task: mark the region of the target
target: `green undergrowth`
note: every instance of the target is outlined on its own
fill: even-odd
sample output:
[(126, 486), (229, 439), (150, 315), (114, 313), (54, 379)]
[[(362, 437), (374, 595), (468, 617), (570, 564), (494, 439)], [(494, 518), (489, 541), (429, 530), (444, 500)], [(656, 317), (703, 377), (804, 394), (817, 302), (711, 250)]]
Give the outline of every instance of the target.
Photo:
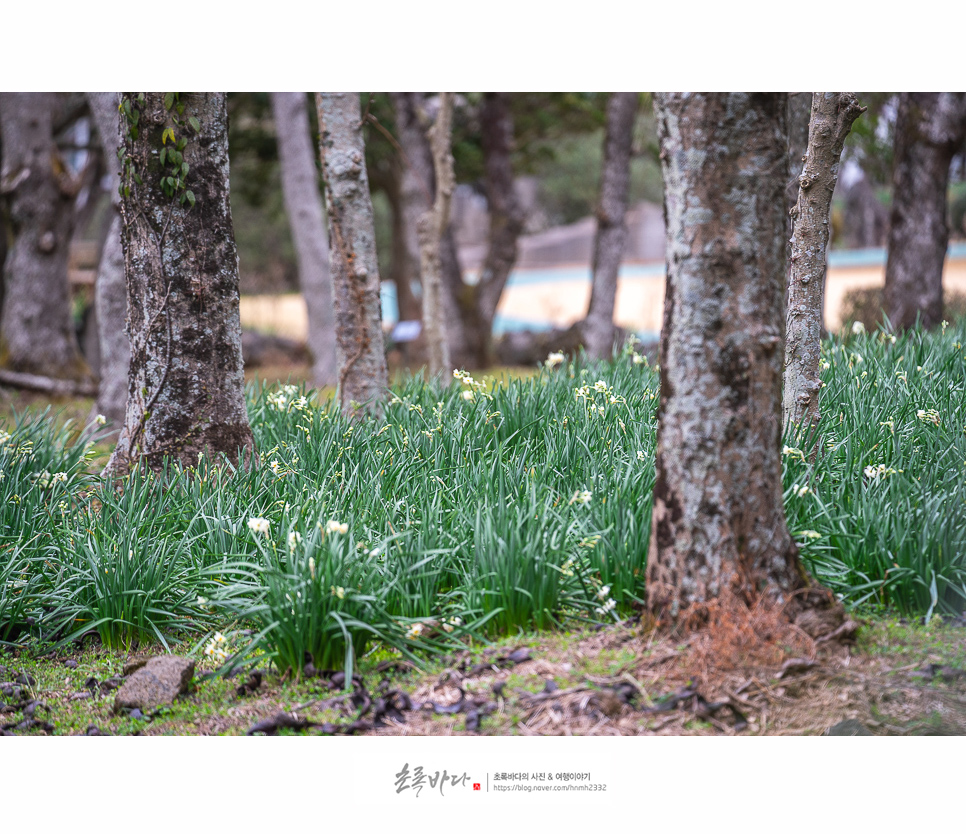
[[(90, 464), (99, 437), (61, 427), (47, 413), (19, 416), (0, 433), (0, 641), (19, 646), (42, 640), (64, 643), (93, 630), (112, 652), (185, 640), (197, 656), (230, 666), (268, 656), (281, 669), (352, 667), (373, 648), (416, 662), (474, 641), (488, 641), (530, 629), (560, 629), (627, 618), (643, 595), (653, 484), (659, 374), (630, 347), (607, 364), (559, 363), (536, 374), (488, 384), (461, 373), (446, 386), (411, 377), (394, 388), (383, 417), (353, 424), (302, 387), (251, 385), (246, 389), (260, 463), (248, 471), (206, 460), (158, 474), (133, 474), (119, 487), (101, 481)], [(959, 613), (966, 605), (966, 449), (964, 331), (952, 328), (937, 333), (859, 334), (823, 345), (822, 421), (807, 435), (789, 430), (784, 439), (785, 499), (789, 523), (809, 570), (850, 604), (875, 605), (911, 616)]]

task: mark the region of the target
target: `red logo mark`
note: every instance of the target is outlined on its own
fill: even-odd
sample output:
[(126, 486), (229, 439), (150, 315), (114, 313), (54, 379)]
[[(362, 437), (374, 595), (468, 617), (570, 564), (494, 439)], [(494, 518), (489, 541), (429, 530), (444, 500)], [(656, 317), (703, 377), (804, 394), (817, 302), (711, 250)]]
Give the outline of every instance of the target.
[(479, 783), (473, 783), (473, 791), (477, 791), (481, 790), (481, 784)]

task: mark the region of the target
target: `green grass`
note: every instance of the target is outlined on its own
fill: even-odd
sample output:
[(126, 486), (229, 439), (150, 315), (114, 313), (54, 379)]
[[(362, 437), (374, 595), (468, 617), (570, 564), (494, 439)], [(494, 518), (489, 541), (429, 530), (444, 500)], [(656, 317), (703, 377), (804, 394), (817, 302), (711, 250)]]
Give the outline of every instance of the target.
[[(444, 388), (410, 377), (397, 386), (382, 418), (352, 424), (301, 387), (248, 386), (249, 411), (261, 464), (249, 472), (206, 462), (158, 475), (131, 475), (120, 491), (100, 481), (89, 465), (97, 438), (60, 426), (47, 414), (17, 418), (0, 437), (0, 640), (21, 645), (40, 639), (57, 643), (94, 629), (104, 645), (118, 649), (190, 639), (195, 651), (242, 663), (262, 652), (284, 669), (350, 666), (374, 646), (413, 658), (448, 650), (467, 637), (485, 641), (526, 631), (612, 621), (632, 615), (634, 601), (643, 598), (654, 472), (658, 374), (630, 349), (607, 364), (572, 364), (487, 384), (465, 377)], [(809, 570), (852, 605), (872, 605), (910, 615), (958, 613), (966, 607), (965, 334), (961, 327), (931, 334), (864, 334), (824, 345), (822, 421), (807, 438), (789, 430), (785, 438), (785, 499), (789, 522)], [(230, 653), (209, 639), (216, 629), (229, 637)]]

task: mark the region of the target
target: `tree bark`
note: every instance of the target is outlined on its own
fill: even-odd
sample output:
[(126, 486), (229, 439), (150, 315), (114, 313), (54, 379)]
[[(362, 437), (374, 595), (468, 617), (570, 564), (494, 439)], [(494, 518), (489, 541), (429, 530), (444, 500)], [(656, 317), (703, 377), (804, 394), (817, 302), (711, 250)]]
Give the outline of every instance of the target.
[(411, 287), (422, 281), (421, 249), (418, 230), (420, 218), (431, 209), (434, 201), (435, 183), (432, 153), (426, 134), (428, 125), (421, 112), (423, 94), (415, 92), (389, 93), (394, 111), (399, 144), (403, 157), (399, 191), (401, 246), (402, 263), (398, 266)]
[(788, 179), (786, 189), (786, 197), (787, 209), (789, 213), (793, 210), (798, 200), (800, 186), (799, 181), (803, 168), (809, 139), (809, 129), (812, 106), (812, 92), (795, 92), (788, 95), (787, 117), (788, 129)]
[(168, 460), (195, 466), (201, 453), (216, 458), (223, 454), (232, 463), (248, 464), (255, 452), (245, 404), (239, 307), (238, 262), (230, 210), (225, 93), (123, 93), (121, 117), (123, 144), (121, 217), (131, 343), (128, 397), (124, 426), (104, 474), (118, 476), (137, 466), (160, 471)]
[(492, 326), (500, 299), (517, 256), (518, 239), (523, 230), (525, 216), (515, 193), (511, 157), (513, 142), (513, 122), (506, 93), (488, 92), (484, 96), (481, 112), (481, 135), (485, 177), (484, 181), (490, 223), (488, 249), (481, 268), (479, 281), (476, 287), (477, 325), (476, 343), (480, 353), (481, 364), (489, 364), (491, 348)]
[(844, 142), (854, 122), (864, 110), (853, 93), (812, 93), (812, 111), (805, 164), (800, 177), (799, 197), (792, 213), (793, 228), (788, 283), (783, 405), (784, 423), (799, 425), (805, 420), (813, 424), (819, 420), (819, 369), (826, 269), (826, 253), (829, 240), (831, 203), (838, 176)]
[(784, 519), (781, 475), (781, 388), (787, 219), (784, 195), (787, 172), (786, 98), (784, 94), (660, 94), (655, 97), (665, 188), (667, 287), (661, 343), (661, 389), (652, 530), (647, 568), (647, 606), (658, 621), (676, 621), (683, 611), (730, 592), (750, 603), (764, 593), (782, 603), (807, 582)]
[(453, 103), (453, 93), (440, 93), (440, 107), (434, 124), (428, 132), (432, 149), (436, 186), (433, 206), (419, 220), (419, 232), (422, 275), (424, 336), (430, 377), (442, 376), (444, 380), (451, 371), (442, 298), (441, 251), (443, 234), (449, 223), (451, 198), (455, 186), (454, 163), (451, 147), (451, 126)]
[(947, 193), (950, 163), (954, 154), (962, 146), (966, 124), (966, 93), (901, 93), (896, 125), (893, 177), (893, 203), (889, 233), (884, 295), (886, 312), (893, 326), (901, 330), (914, 326), (918, 313), (923, 327), (932, 328), (942, 320), (942, 272), (949, 235), (947, 220)]
[(0, 366), (16, 372), (83, 382), (92, 381), (92, 373), (82, 358), (72, 323), (67, 268), (73, 221), (73, 205), (80, 182), (70, 174), (53, 140), (52, 114), (57, 101), (56, 94), (38, 93), (4, 93), (0, 95), (0, 126), (4, 139), (0, 192), (8, 195), (13, 241), (4, 269), (5, 294), (0, 331)]
[(608, 102), (604, 155), (592, 265), (592, 288), (588, 312), (583, 328), (586, 351), (592, 359), (609, 359), (612, 355), (616, 331), (613, 320), (616, 299), (618, 274), (625, 247), (627, 232), (625, 216), (627, 210), (633, 130), (639, 101), (639, 92), (617, 92), (612, 94)]
[(412, 268), (408, 246), (408, 224), (401, 191), (401, 173), (397, 173), (394, 178), (384, 177), (384, 191), (389, 202), (391, 211), (392, 259), (390, 270), (390, 278), (395, 285), (399, 321), (417, 321), (421, 319), (422, 308), (421, 303), (414, 293), (414, 286), (418, 281), (419, 276)]
[(338, 380), (337, 370), (332, 286), (324, 214), (311, 138), (305, 93), (274, 92), (271, 96), (281, 170), (283, 197), (294, 240), (301, 288), (308, 312), (308, 347), (313, 358), (312, 380), (315, 387), (334, 386)]
[(101, 144), (108, 173), (112, 217), (107, 236), (103, 243), (95, 287), (95, 308), (99, 342), (100, 368), (97, 399), (92, 410), (91, 420), (99, 414), (105, 417), (114, 431), (119, 432), (125, 418), (128, 389), (128, 369), (130, 357), (130, 345), (127, 333), (127, 289), (125, 281), (123, 248), (121, 240), (120, 187), (118, 152), (119, 144), (118, 93), (87, 93), (93, 119)]
[(358, 93), (316, 93), (320, 132), (320, 146), (329, 222), (330, 263), (333, 279), (339, 376), (338, 396), (343, 413), (356, 419), (365, 411), (378, 415), (382, 410), (382, 400), (388, 387), (388, 375), (381, 322), (380, 287), (371, 202), (366, 169)]

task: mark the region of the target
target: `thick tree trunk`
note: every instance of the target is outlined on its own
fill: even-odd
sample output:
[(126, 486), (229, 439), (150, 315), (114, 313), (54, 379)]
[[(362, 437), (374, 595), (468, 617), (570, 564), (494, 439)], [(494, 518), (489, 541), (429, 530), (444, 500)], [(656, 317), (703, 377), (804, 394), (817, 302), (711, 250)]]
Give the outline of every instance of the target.
[(80, 353), (71, 317), (67, 267), (73, 220), (73, 203), (80, 183), (71, 176), (53, 141), (52, 113), (57, 101), (54, 93), (4, 93), (0, 95), (0, 126), (4, 139), (0, 193), (8, 194), (13, 243), (5, 263), (4, 278), (6, 289), (0, 331), (0, 366), (16, 372), (86, 382), (93, 378)]
[(652, 531), (647, 569), (647, 607), (655, 619), (674, 622), (684, 610), (730, 592), (750, 602), (765, 592), (783, 602), (807, 582), (783, 514), (780, 447), (786, 233), (785, 190), (787, 171), (786, 95), (782, 94), (660, 94), (655, 97), (665, 188), (667, 287), (661, 343), (661, 390)]
[(595, 359), (609, 359), (612, 355), (616, 331), (613, 321), (617, 289), (617, 279), (627, 237), (625, 220), (630, 179), (630, 163), (634, 124), (638, 108), (639, 92), (618, 92), (612, 94), (608, 103), (604, 154), (593, 256), (591, 297), (587, 316), (583, 328), (584, 341), (588, 355)]
[(317, 387), (334, 386), (337, 382), (337, 370), (332, 286), (324, 214), (311, 138), (305, 93), (273, 92), (271, 96), (281, 170), (283, 197), (295, 245), (300, 285), (308, 312), (308, 347), (313, 358), (312, 381)]
[(786, 187), (786, 204), (789, 213), (793, 210), (798, 200), (799, 190), (799, 179), (803, 169), (809, 138), (809, 128), (812, 106), (812, 92), (795, 92), (788, 95), (787, 117), (788, 131), (788, 179)]
[(942, 320), (942, 272), (949, 235), (947, 220), (947, 193), (950, 163), (954, 154), (961, 147), (966, 127), (966, 93), (901, 93), (896, 125), (893, 177), (893, 203), (889, 235), (884, 297), (886, 312), (893, 326), (900, 329), (913, 327), (918, 313), (924, 327), (931, 328)]
[(254, 454), (254, 443), (246, 412), (239, 309), (238, 264), (229, 203), (229, 173), (225, 93), (123, 93), (121, 118), (123, 145), (121, 217), (131, 343), (128, 397), (124, 427), (104, 473), (121, 476), (132, 468), (144, 466), (159, 472), (167, 459), (195, 466), (201, 453), (214, 458), (224, 453), (232, 463), (247, 463)]
[(97, 399), (92, 410), (91, 419), (99, 414), (105, 417), (114, 431), (119, 432), (125, 418), (128, 389), (128, 369), (130, 357), (130, 343), (126, 332), (127, 316), (127, 287), (125, 281), (121, 228), (118, 162), (119, 132), (118, 108), (119, 98), (118, 93), (87, 93), (89, 105), (102, 148), (108, 174), (112, 217), (107, 236), (103, 243), (95, 288), (95, 306), (99, 345), (100, 367)]
[(853, 93), (816, 92), (812, 94), (812, 110), (805, 165), (800, 177), (799, 197), (792, 213), (793, 226), (788, 284), (783, 405), (784, 422), (800, 425), (805, 419), (814, 424), (819, 420), (819, 369), (826, 269), (826, 252), (829, 240), (831, 204), (845, 140), (853, 123), (864, 110)]
[(443, 234), (449, 223), (451, 198), (455, 186), (454, 163), (451, 147), (451, 126), (453, 103), (453, 93), (440, 93), (440, 105), (436, 120), (429, 132), (430, 143), (432, 148), (436, 186), (433, 206), (419, 220), (419, 231), (422, 274), (424, 337), (430, 377), (441, 376), (445, 379), (451, 370), (446, 332), (445, 315), (442, 301), (441, 250)]
[(381, 414), (381, 404), (389, 384), (381, 322), (380, 287), (371, 202), (366, 168), (358, 93), (316, 93), (320, 130), (320, 146), (329, 222), (330, 260), (334, 290), (340, 405), (344, 414), (356, 418), (364, 411)]
[(480, 115), (485, 176), (484, 181), (490, 222), (488, 248), (481, 268), (479, 281), (476, 287), (477, 327), (476, 341), (481, 351), (481, 364), (489, 364), (493, 322), (500, 299), (517, 256), (518, 239), (523, 230), (525, 220), (524, 213), (515, 193), (511, 157), (513, 142), (513, 124), (506, 93), (489, 92), (485, 93)]

